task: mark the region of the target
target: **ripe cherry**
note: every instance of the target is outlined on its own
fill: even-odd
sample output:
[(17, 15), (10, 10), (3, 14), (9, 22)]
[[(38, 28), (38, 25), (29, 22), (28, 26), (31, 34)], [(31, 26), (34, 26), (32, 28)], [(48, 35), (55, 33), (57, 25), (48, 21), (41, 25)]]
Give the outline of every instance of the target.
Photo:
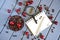
[(38, 8), (41, 13), (42, 9), (42, 4), (39, 8), (38, 6)]
[(9, 24), (12, 26), (14, 26), (14, 21), (10, 21)]
[(15, 10), (17, 11), (15, 12), (20, 13), (21, 9), (20, 11), (20, 8)]
[(21, 6), (22, 6), (22, 2), (19, 2), (18, 5)]
[(25, 18), (27, 14), (26, 13), (26, 12), (23, 12), (22, 14)]
[(17, 27), (20, 29), (22, 25), (21, 23), (17, 23)]

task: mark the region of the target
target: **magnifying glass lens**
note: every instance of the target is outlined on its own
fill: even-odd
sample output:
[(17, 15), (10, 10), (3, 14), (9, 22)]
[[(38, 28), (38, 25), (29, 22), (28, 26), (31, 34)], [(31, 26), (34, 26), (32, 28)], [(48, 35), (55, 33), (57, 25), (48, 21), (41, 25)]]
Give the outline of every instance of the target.
[(35, 13), (35, 8), (30, 6), (31, 7), (27, 7), (26, 9), (26, 13), (29, 15), (34, 15)]

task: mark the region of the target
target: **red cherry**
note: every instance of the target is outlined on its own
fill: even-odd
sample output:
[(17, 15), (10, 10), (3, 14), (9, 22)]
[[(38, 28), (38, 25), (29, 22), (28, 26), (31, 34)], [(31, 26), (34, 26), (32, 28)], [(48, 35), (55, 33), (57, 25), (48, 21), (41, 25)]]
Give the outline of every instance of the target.
[(39, 11), (41, 12), (42, 10), (42, 6), (38, 7)]
[(26, 13), (26, 12), (23, 12), (22, 14), (25, 18), (27, 14)]
[(11, 13), (11, 10), (9, 9), (6, 10), (8, 11), (6, 12)]
[(26, 6), (30, 5), (30, 2), (28, 1), (26, 1)]
[(39, 38), (44, 39), (44, 36), (42, 35), (39, 36), (41, 37)]
[(32, 1), (34, 0), (30, 0), (28, 1)]
[(32, 2), (34, 1), (29, 1), (30, 4), (34, 3)]
[(23, 25), (21, 23), (17, 23), (17, 26), (20, 30), (20, 27)]
[(8, 23), (12, 26), (14, 26), (14, 22), (12, 21), (11, 21)]
[(25, 35), (28, 36), (29, 34), (29, 32), (25, 32)]
[(22, 6), (22, 2), (19, 2), (18, 5), (21, 6)]
[(48, 16), (48, 18), (52, 20), (53, 16)]
[(59, 23), (57, 21), (53, 21), (52, 20), (53, 24), (57, 25)]
[(17, 11), (15, 12), (20, 13), (21, 9), (20, 11), (20, 8), (15, 10)]
[(33, 2), (34, 1), (26, 1), (26, 6), (31, 5)]

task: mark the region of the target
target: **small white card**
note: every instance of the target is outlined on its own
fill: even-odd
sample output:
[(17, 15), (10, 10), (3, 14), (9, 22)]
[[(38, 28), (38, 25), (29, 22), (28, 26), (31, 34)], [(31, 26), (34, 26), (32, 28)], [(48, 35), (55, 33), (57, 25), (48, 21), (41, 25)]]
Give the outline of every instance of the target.
[(34, 16), (37, 21), (37, 25), (32, 17), (31, 19), (30, 19), (26, 22), (25, 22), (30, 31), (32, 32), (34, 36), (38, 36), (40, 32), (51, 26), (52, 23), (46, 15), (44, 11), (41, 12), (35, 16)]

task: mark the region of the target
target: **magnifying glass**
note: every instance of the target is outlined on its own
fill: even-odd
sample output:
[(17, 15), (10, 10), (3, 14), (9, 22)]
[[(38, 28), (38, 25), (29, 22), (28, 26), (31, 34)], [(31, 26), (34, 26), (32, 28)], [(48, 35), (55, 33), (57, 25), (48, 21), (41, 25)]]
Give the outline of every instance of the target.
[(31, 16), (34, 20), (37, 25), (37, 21), (34, 16), (35, 14), (35, 8), (32, 6), (27, 6), (25, 12), (26, 10), (27, 15)]

